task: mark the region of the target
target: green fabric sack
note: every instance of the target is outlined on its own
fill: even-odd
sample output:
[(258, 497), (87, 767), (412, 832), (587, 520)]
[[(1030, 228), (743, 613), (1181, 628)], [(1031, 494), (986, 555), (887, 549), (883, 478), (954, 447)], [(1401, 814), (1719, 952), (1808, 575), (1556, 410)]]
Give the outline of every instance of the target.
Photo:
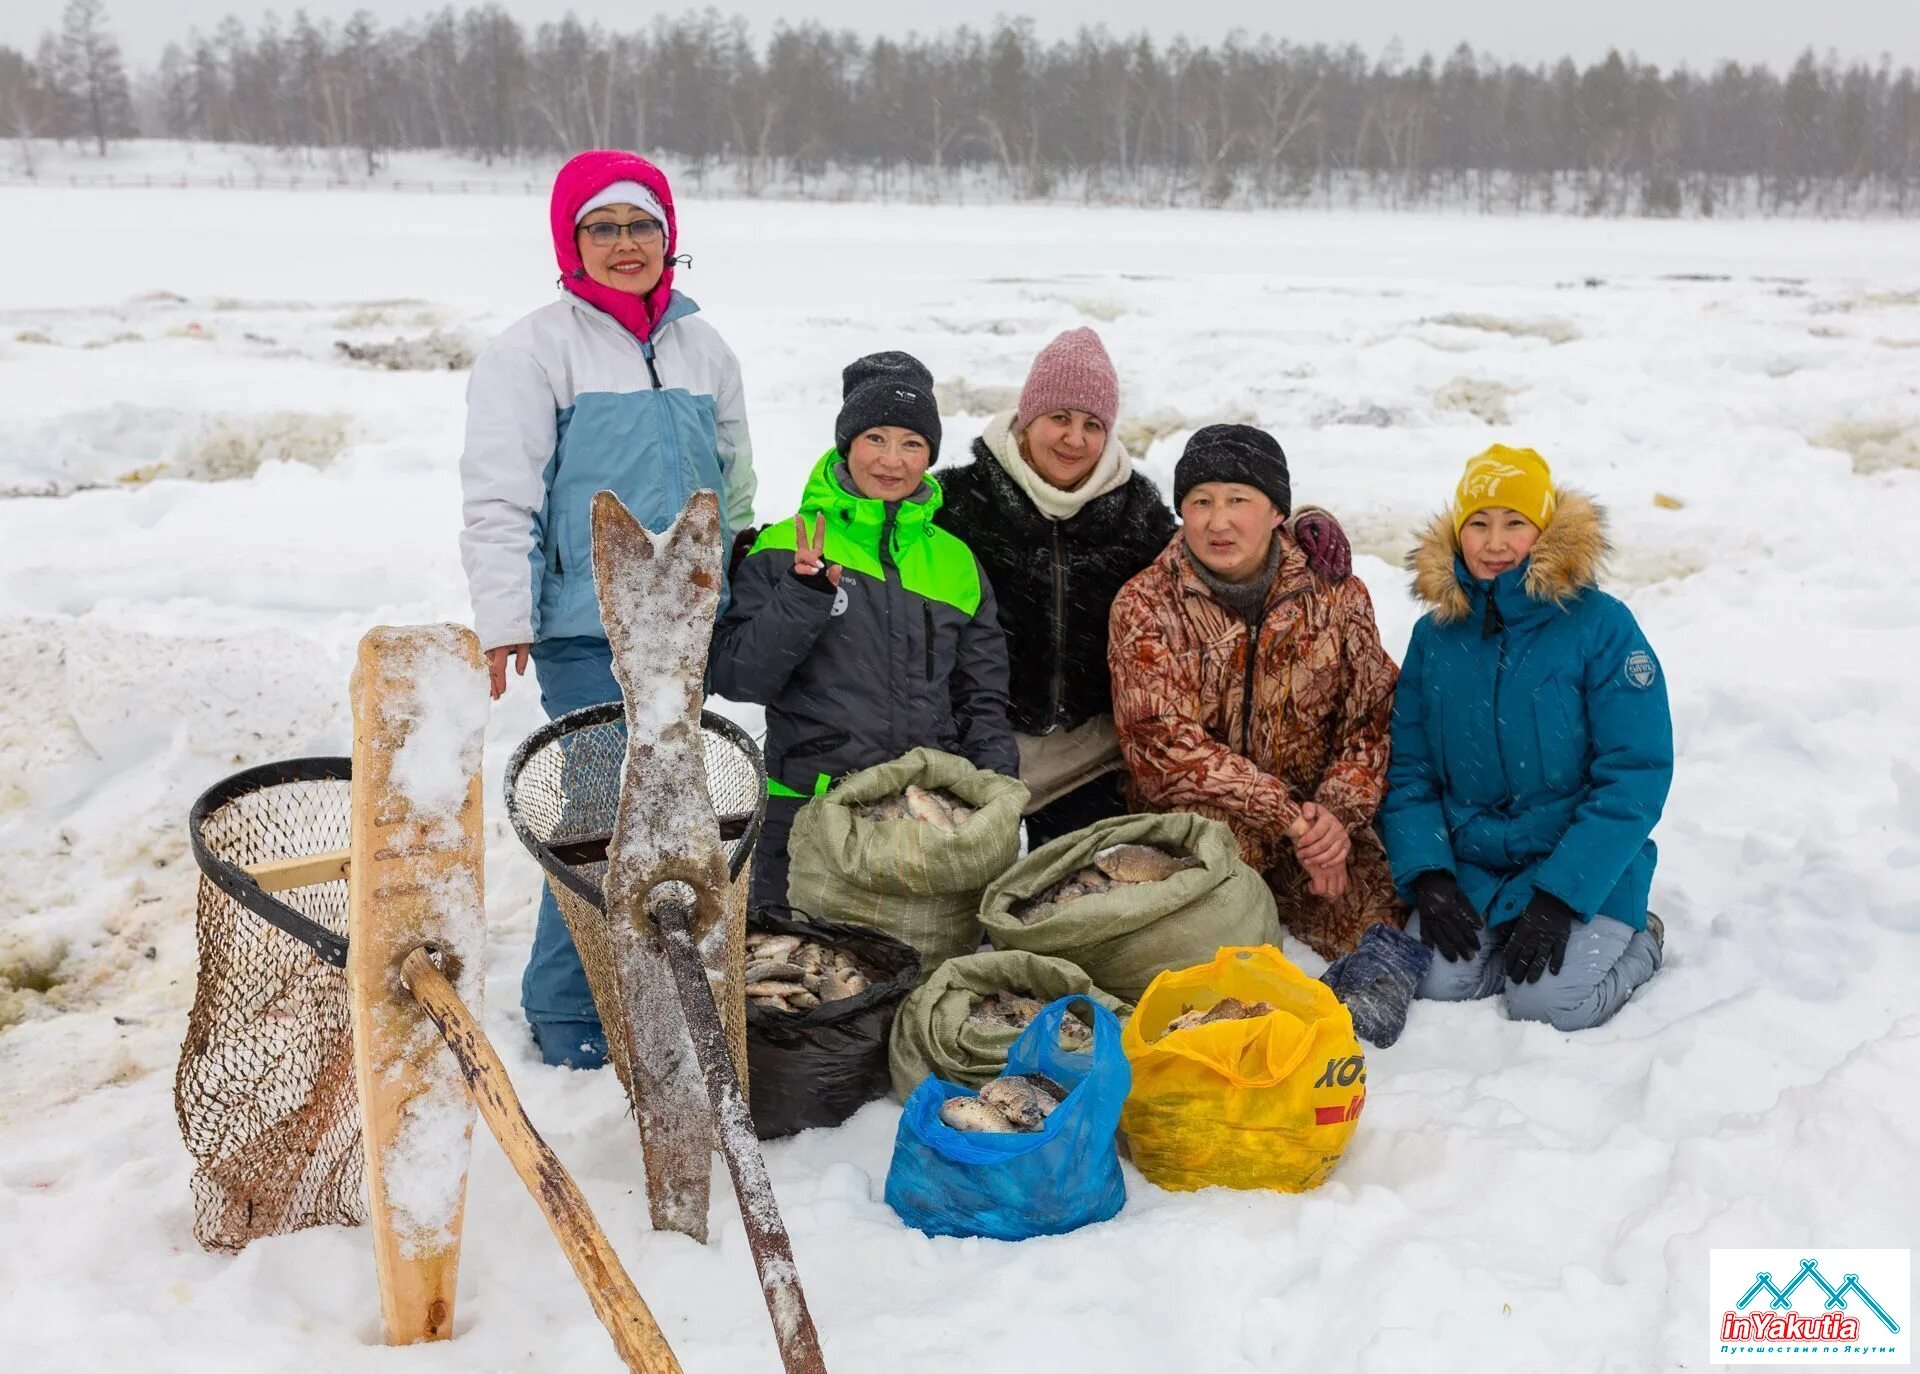
[(994, 993), (1013, 992), (1047, 1002), (1073, 994), (1084, 994), (1125, 1021), (1132, 1007), (1096, 987), (1085, 972), (1063, 959), (1010, 950), (968, 954), (947, 960), (934, 975), (904, 999), (895, 1015), (890, 1041), (889, 1064), (894, 1092), (903, 1100), (930, 1075), (976, 1089), (1005, 1071), (1008, 1052), (1022, 1031), (1010, 1027), (969, 1023), (967, 1017), (979, 1001)]
[[(1219, 948), (1282, 944), (1274, 897), (1261, 876), (1242, 861), (1232, 830), (1222, 822), (1186, 813), (1129, 815), (1108, 819), (1050, 842), (1009, 868), (984, 893), (979, 914), (994, 948), (1024, 950), (1065, 958), (1114, 995), (1136, 1002), (1161, 971), (1211, 962)], [(1126, 885), (1061, 903), (1030, 925), (1011, 914), (1009, 908), (1091, 863), (1098, 852), (1121, 843), (1147, 844), (1200, 859), (1200, 867), (1183, 870), (1160, 882)]]
[[(789, 839), (788, 902), (795, 908), (816, 918), (876, 928), (913, 946), (923, 957), (923, 977), (948, 958), (976, 950), (982, 941), (978, 913), (981, 891), (1013, 862), (1018, 853), (1020, 820), (1029, 792), (1020, 781), (981, 769), (963, 758), (923, 746), (892, 761), (850, 775), (800, 808)], [(976, 811), (955, 833), (915, 820), (868, 821), (853, 810), (902, 791), (908, 785), (949, 791)]]

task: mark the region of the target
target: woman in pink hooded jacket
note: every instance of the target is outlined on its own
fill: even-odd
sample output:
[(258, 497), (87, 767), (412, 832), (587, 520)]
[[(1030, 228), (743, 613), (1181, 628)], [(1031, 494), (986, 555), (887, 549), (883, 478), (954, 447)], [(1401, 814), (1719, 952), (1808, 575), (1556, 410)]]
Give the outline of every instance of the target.
[[(611, 489), (650, 530), (663, 530), (697, 489), (719, 493), (727, 533), (750, 526), (755, 488), (738, 360), (692, 300), (672, 288), (680, 233), (669, 182), (658, 167), (630, 152), (600, 150), (578, 153), (558, 173), (551, 196), (550, 219), (561, 296), (508, 327), (479, 355), (470, 378), (465, 449), (460, 463), (464, 522), (461, 545), (479, 637), (496, 697), (531, 658), (549, 716), (619, 698), (593, 584), (588, 511), (595, 491)], [(589, 1068), (604, 1062), (604, 1040), (577, 954), (551, 895), (546, 894), (522, 988), (523, 1005), (546, 1062)]]

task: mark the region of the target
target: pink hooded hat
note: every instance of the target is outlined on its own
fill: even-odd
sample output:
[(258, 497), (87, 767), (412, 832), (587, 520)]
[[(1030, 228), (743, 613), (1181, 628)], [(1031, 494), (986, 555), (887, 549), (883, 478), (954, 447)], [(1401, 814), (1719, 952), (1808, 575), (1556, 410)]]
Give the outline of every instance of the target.
[[(677, 217), (668, 180), (657, 167), (635, 154), (618, 150), (592, 150), (578, 153), (561, 168), (554, 183), (550, 205), (551, 232), (563, 288), (611, 316), (644, 342), (667, 309), (674, 275), (672, 259), (677, 250)], [(620, 180), (637, 182), (656, 195), (665, 212), (664, 270), (657, 285), (641, 297), (603, 285), (587, 277), (577, 247), (575, 223), (579, 208), (605, 188)]]

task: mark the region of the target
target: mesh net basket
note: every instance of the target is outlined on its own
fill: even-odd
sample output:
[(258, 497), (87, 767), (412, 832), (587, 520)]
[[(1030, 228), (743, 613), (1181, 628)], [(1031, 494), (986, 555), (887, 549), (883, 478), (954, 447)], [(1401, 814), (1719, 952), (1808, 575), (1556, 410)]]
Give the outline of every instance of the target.
[[(623, 704), (611, 702), (568, 713), (549, 722), (523, 742), (508, 765), (506, 784), (509, 815), (517, 834), (541, 865), (580, 956), (608, 1041), (608, 1050), (631, 1101), (637, 1104), (626, 1010), (632, 1001), (618, 987), (615, 950), (603, 897), (606, 848), (613, 824), (623, 770), (626, 733)], [(727, 896), (724, 954), (712, 980), (731, 1055), (744, 1092), (747, 1077), (744, 988), (748, 863), (765, 806), (765, 772), (759, 749), (741, 727), (711, 712), (702, 712), (702, 738), (708, 794), (719, 824), (730, 884)]]
[(313, 758), (260, 766), (229, 777), (199, 798), (190, 817), (192, 851), (201, 870), (196, 925), (200, 972), (175, 1081), (175, 1105), (183, 1140), (196, 1165), (191, 1179), (195, 1238), (209, 1250), (237, 1252), (253, 1239), (325, 1224), (358, 1224), (366, 1218), (363, 1155), (344, 969), (348, 902), (345, 878), (281, 893), (266, 894), (242, 867), (343, 849), (348, 845), (351, 762), (346, 758)]
[[(346, 758), (311, 758), (264, 765), (232, 775), (200, 796), (190, 815), (190, 841), (201, 876), (197, 906), (198, 976), (175, 1082), (176, 1115), (193, 1161), (194, 1234), (208, 1250), (237, 1252), (254, 1239), (324, 1224), (360, 1224), (367, 1218), (363, 1148), (346, 981), (348, 898), (345, 878), (269, 894), (246, 868), (348, 848), (352, 762)], [(508, 800), (516, 831), (541, 862), (582, 955), (597, 1005), (623, 1017), (608, 951), (600, 881), (622, 772), (625, 738), (622, 706), (615, 702), (569, 714), (540, 729), (517, 750), (508, 770)], [(728, 860), (727, 995), (716, 998), (745, 1087), (744, 952), (746, 867), (764, 806), (764, 774), (758, 750), (745, 732), (719, 716), (702, 714), (706, 773)], [(631, 1095), (630, 1065), (617, 1053), (615, 1063)]]

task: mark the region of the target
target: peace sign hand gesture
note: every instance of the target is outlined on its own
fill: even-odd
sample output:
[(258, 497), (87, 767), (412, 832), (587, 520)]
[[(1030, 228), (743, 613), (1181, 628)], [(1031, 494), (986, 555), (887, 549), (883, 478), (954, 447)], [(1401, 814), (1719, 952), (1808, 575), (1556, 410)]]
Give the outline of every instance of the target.
[(830, 584), (838, 588), (843, 570), (840, 565), (827, 563), (824, 558), (824, 514), (817, 515), (810, 541), (803, 513), (794, 517), (795, 536), (794, 575), (804, 578), (813, 578), (823, 573)]

